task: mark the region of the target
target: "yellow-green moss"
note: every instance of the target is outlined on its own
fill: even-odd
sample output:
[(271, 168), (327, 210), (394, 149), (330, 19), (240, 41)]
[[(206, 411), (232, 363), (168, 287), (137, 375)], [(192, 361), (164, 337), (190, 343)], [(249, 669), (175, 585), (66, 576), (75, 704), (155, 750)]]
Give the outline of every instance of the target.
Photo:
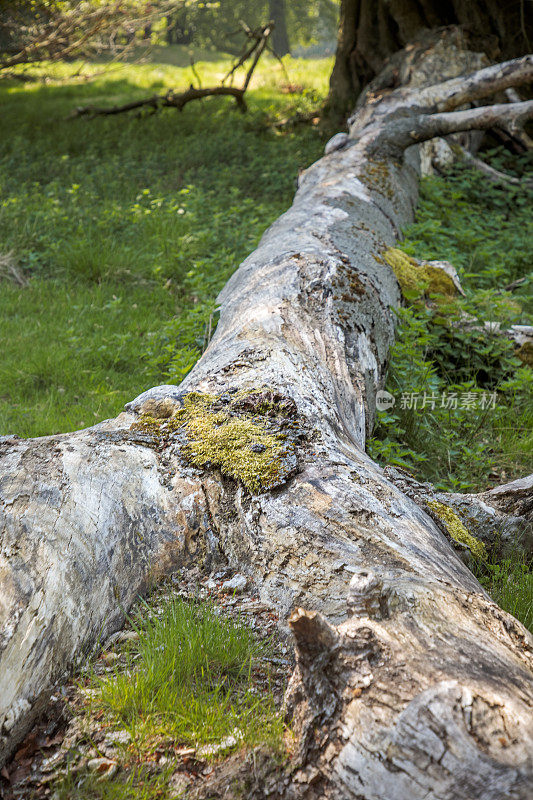
[(446, 296), (454, 296), (457, 290), (451, 277), (443, 270), (427, 264), (422, 266), (416, 260), (399, 249), (390, 247), (383, 252), (383, 257), (388, 265), (392, 268), (395, 275), (398, 280), (403, 295), (410, 299), (414, 297), (420, 297), (425, 294), (440, 294)]
[(149, 414), (143, 414), (138, 421), (131, 425), (131, 429), (153, 434), (158, 437), (161, 433), (161, 427), (163, 423), (167, 421), (165, 418), (156, 418)]
[[(177, 408), (171, 419), (158, 419), (144, 414), (132, 427), (163, 438), (181, 429), (186, 436), (180, 450), (187, 461), (197, 467), (218, 467), (222, 473), (239, 481), (252, 493), (270, 489), (281, 483), (288, 470), (288, 462), (294, 454), (294, 447), (285, 434), (271, 430), (271, 421), (264, 417), (273, 411), (274, 405), (262, 397), (261, 390), (242, 390), (233, 394), (230, 402), (223, 404), (219, 396), (195, 392), (188, 393), (183, 399), (183, 407)], [(241, 409), (239, 404), (248, 399), (253, 400), (256, 396), (260, 401), (252, 413)]]
[[(217, 465), (222, 473), (242, 482), (249, 491), (256, 492), (273, 487), (279, 482), (281, 471), (281, 462), (286, 450), (286, 444), (282, 436), (270, 433), (255, 420), (228, 416), (224, 411), (204, 414), (190, 415), (187, 421), (188, 442), (184, 449), (189, 461), (199, 467), (210, 465)], [(255, 445), (265, 448), (263, 452), (255, 452), (250, 448)]]
[(487, 553), (484, 543), (468, 532), (458, 515), (448, 506), (437, 501), (428, 501), (428, 505), (439, 519), (441, 519), (452, 539), (460, 544), (467, 546), (473, 555), (477, 558), (483, 560), (487, 558)]

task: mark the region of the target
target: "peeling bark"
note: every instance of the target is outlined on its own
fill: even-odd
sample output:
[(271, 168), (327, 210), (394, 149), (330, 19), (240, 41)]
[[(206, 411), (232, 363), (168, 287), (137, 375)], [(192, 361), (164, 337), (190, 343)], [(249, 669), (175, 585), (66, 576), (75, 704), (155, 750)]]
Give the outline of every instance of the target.
[[(391, 132), (407, 112), (417, 132), (432, 116), (469, 98), (461, 83), (398, 91), (365, 106), (352, 124), (350, 136), (303, 173), (292, 207), (265, 233), (256, 251), (245, 260), (220, 294), (220, 321), (208, 350), (180, 386), (159, 386), (135, 399), (118, 418), (77, 433), (29, 441), (6, 438), (1, 442), (0, 659), (0, 726), (3, 763), (32, 722), (51, 687), (81, 652), (120, 625), (125, 610), (145, 583), (191, 559), (206, 564), (225, 558), (256, 581), (263, 602), (274, 605), (294, 634), (297, 665), (285, 700), (299, 744), (297, 766), (283, 786), (285, 797), (396, 799), (527, 798), (533, 777), (533, 641), (527, 630), (488, 598), (449, 541), (418, 488), (374, 464), (363, 450), (374, 420), (376, 391), (383, 385), (400, 291), (393, 273), (381, 255), (413, 217), (418, 187), (418, 154), (415, 146), (391, 155)], [(211, 395), (205, 414), (224, 407), (246, 420), (262, 417), (288, 435), (296, 458), (273, 489), (251, 495), (215, 458), (202, 469), (192, 467), (187, 456), (191, 433), (180, 416), (193, 391)], [(529, 482), (462, 499), (479, 508), (478, 526), (494, 514), (518, 529), (530, 523)], [(519, 84), (531, 61), (494, 67), (492, 81)], [(485, 73), (465, 80), (477, 97), (491, 93)]]

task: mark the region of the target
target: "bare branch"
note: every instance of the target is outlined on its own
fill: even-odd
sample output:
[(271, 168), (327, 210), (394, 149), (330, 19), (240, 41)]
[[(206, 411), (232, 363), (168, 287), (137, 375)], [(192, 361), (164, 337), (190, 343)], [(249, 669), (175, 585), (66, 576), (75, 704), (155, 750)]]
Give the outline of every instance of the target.
[(533, 100), (510, 104), (498, 104), (452, 112), (429, 114), (413, 114), (390, 121), (389, 125), (369, 144), (369, 152), (383, 151), (398, 156), (408, 147), (434, 138), (464, 131), (491, 129), (503, 124), (511, 129), (522, 126), (525, 121), (533, 118)]
[(262, 34), (255, 52), (254, 58), (246, 76), (243, 86), (243, 93), (247, 89), (258, 61), (266, 47), (268, 39), (273, 28), (269, 25), (264, 27)]
[(426, 107), (428, 111), (447, 111), (458, 107), (466, 103), (481, 99), (509, 88), (519, 86), (533, 81), (533, 53), (519, 58), (486, 67), (470, 75), (458, 77), (416, 92), (417, 96), (416, 105), (420, 108)]
[(246, 111), (246, 104), (244, 100), (244, 91), (240, 88), (229, 86), (220, 86), (202, 89), (191, 86), (184, 92), (176, 93), (171, 90), (164, 95), (156, 95), (121, 105), (116, 105), (108, 108), (91, 106), (79, 107), (71, 114), (71, 118), (85, 116), (93, 117), (119, 114), (142, 108), (151, 108), (155, 113), (159, 108), (172, 107), (180, 111), (191, 101), (203, 99), (209, 96), (232, 96), (241, 110)]
[(116, 37), (127, 21), (128, 33), (135, 43), (134, 33), (161, 15), (173, 4), (166, 3), (155, 8), (150, 5), (140, 6), (138, 17), (134, 17), (123, 0), (116, 0), (89, 10), (87, 4), (78, 3), (67, 9), (50, 7), (47, 15), (42, 19), (35, 14), (31, 22), (18, 18), (14, 12), (3, 24), (3, 30), (15, 35), (18, 49), (5, 54), (0, 63), (0, 70), (7, 69), (18, 65), (46, 59), (56, 60), (75, 55), (83, 56), (91, 52), (111, 51), (116, 54), (119, 50), (123, 56), (129, 49), (132, 42), (117, 44)]
[[(100, 107), (90, 106), (78, 107), (69, 117), (89, 116), (93, 117), (119, 114), (142, 108), (148, 108), (154, 113), (161, 108), (168, 107), (175, 108), (180, 111), (191, 101), (204, 99), (209, 96), (229, 96), (233, 97), (241, 111), (246, 111), (246, 104), (244, 96), (260, 57), (264, 51), (273, 26), (269, 24), (254, 31), (245, 30), (247, 38), (254, 38), (253, 46), (245, 48), (244, 52), (224, 78), (219, 86), (202, 88), (200, 79), (194, 67), (194, 62), (191, 61), (191, 67), (198, 83), (198, 87), (191, 86), (183, 92), (177, 92), (170, 90), (162, 95), (155, 95), (135, 101), (110, 107)], [(225, 86), (224, 82), (232, 75), (238, 67), (243, 65), (253, 54), (254, 58), (248, 70), (242, 87)]]
[[(523, 183), (519, 178), (502, 172), (496, 169), (482, 160), (474, 156), (465, 147), (460, 147), (463, 158), (470, 164), (475, 167), (486, 176), (492, 182), (501, 184), (519, 186)], [(525, 181), (526, 185), (533, 185), (531, 181)]]

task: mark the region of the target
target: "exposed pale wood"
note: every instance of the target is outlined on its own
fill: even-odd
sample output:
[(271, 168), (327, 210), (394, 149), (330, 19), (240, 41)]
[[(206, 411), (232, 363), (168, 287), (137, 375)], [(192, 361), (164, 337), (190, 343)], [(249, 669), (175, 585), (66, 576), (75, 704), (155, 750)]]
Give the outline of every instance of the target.
[[(365, 439), (374, 422), (376, 390), (383, 384), (400, 294), (396, 279), (380, 254), (412, 218), (417, 199), (418, 165), (416, 148), (390, 159), (390, 138), (380, 151), (375, 142), (410, 102), (420, 119), (418, 89), (410, 100), (405, 91), (362, 113), (361, 125), (353, 124), (351, 139), (304, 171), (292, 207), (269, 229), (220, 294), (220, 322), (205, 354), (180, 387), (159, 387), (139, 397), (115, 420), (75, 434), (30, 441), (2, 441), (0, 501), (4, 513), (0, 555), (1, 596), (0, 719), (4, 760), (28, 727), (51, 685), (82, 650), (119, 625), (125, 609), (146, 580), (192, 558), (207, 563), (223, 557), (254, 578), (263, 601), (273, 605), (294, 631), (297, 665), (286, 699), (299, 744), (297, 768), (282, 791), (293, 797), (381, 800), (527, 799), (533, 776), (533, 645), (525, 628), (491, 602), (416, 494), (377, 466), (364, 452)], [(130, 429), (137, 415), (163, 398), (172, 406), (191, 390), (220, 394), (266, 386), (295, 405), (297, 470), (277, 489), (254, 495), (213, 468), (201, 472), (185, 466), (176, 434), (162, 439)], [(505, 499), (516, 492), (502, 489), (482, 498), (505, 515)], [(445, 90), (437, 86), (434, 107), (427, 89), (423, 99), (429, 115), (435, 113)], [(508, 514), (526, 521), (528, 510), (516, 504)]]

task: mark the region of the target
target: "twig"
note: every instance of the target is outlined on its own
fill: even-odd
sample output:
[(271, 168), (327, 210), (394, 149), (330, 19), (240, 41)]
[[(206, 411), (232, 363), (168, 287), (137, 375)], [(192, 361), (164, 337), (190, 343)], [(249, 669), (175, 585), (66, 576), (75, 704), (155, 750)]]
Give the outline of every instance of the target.
[(143, 7), (137, 18), (128, 17), (129, 32), (132, 36), (131, 41), (124, 45), (117, 45), (115, 38), (123, 24), (126, 10), (124, 0), (115, 0), (115, 2), (88, 10), (88, 4), (80, 2), (74, 4), (66, 11), (61, 8), (50, 8), (46, 21), (36, 17), (30, 25), (15, 17), (10, 29), (18, 34), (16, 38), (23, 43), (18, 52), (12, 52), (0, 61), (0, 71), (15, 66), (45, 59), (56, 60), (75, 55), (85, 55), (89, 52), (111, 51), (124, 56), (130, 48), (138, 43), (135, 39), (135, 31), (172, 8), (173, 0), (169, 0), (156, 8), (148, 4)]
[(466, 161), (474, 166), (485, 175), (487, 176), (490, 181), (501, 184), (517, 186), (525, 185), (528, 186), (533, 186), (533, 180), (527, 179), (523, 181), (515, 176), (509, 175), (496, 169), (482, 160), (472, 155), (466, 148), (459, 146), (463, 157)]
[(255, 41), (250, 47), (246, 49), (240, 57), (233, 65), (225, 76), (223, 77), (222, 81), (223, 85), (227, 79), (233, 76), (233, 75), (238, 68), (243, 65), (248, 58), (252, 55), (257, 46), (257, 41)]
[(266, 46), (267, 41), (272, 29), (270, 26), (265, 26), (262, 36), (259, 42), (251, 65), (247, 73), (242, 89), (245, 92), (250, 82), (256, 66)]
[(512, 292), (517, 289), (529, 280), (529, 276), (527, 277), (522, 277), (515, 280), (501, 289), (496, 290), (496, 294), (501, 294), (507, 292)]
[[(264, 49), (264, 43), (273, 30), (274, 23), (270, 22), (266, 25), (253, 31), (248, 27), (244, 21), (241, 21), (241, 26), (247, 37), (253, 40), (251, 46), (244, 49), (243, 53), (227, 73), (222, 80), (222, 84), (229, 78), (233, 76), (236, 70), (241, 66), (256, 52), (256, 56), (251, 68), (252, 74), (259, 58)], [(244, 86), (248, 85), (249, 79), (248, 79)]]
[(198, 84), (198, 88), (202, 88), (201, 80), (199, 75), (195, 67), (195, 63), (192, 55), (190, 58), (191, 71)]
[(69, 117), (89, 116), (91, 118), (98, 116), (115, 115), (146, 107), (151, 108), (154, 112), (163, 107), (173, 107), (180, 111), (191, 101), (202, 99), (209, 96), (217, 96), (224, 95), (233, 97), (241, 111), (246, 111), (246, 104), (244, 100), (244, 92), (241, 88), (220, 86), (201, 89), (192, 86), (184, 92), (175, 93), (171, 89), (164, 95), (156, 95), (121, 105), (105, 108), (90, 106), (78, 107)]

